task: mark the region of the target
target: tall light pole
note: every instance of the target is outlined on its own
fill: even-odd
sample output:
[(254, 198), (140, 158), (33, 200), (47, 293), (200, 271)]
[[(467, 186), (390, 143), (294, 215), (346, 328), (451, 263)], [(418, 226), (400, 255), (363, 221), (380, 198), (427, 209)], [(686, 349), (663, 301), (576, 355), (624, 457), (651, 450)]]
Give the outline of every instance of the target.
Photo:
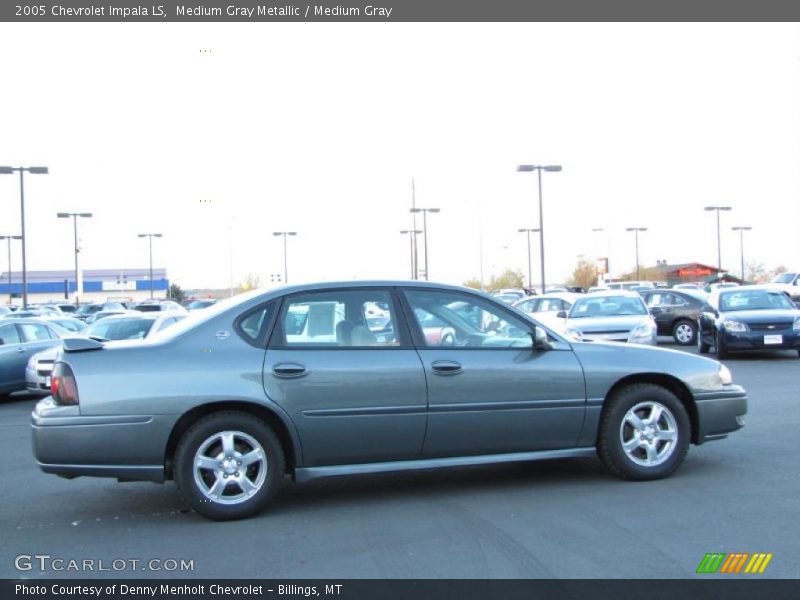
[(417, 235), (423, 231), (419, 230), (413, 229), (415, 230), (401, 230), (400, 233), (404, 235), (408, 235), (410, 242), (410, 254), (411, 272), (411, 276), (412, 280), (416, 279), (415, 274), (415, 256), (414, 258), (415, 250), (415, 240)]
[(26, 254), (26, 245), (24, 207), (24, 172), (28, 172), (32, 174), (48, 174), (48, 167), (21, 167), (0, 166), (0, 174), (12, 174), (17, 170), (20, 175), (21, 238), (22, 248), (22, 290), (23, 310), (27, 309), (27, 277)]
[(147, 237), (149, 238), (149, 269), (150, 291), (150, 298), (152, 299), (154, 296), (153, 271), (153, 261), (152, 240), (154, 237), (159, 238), (163, 237), (161, 233), (147, 233), (143, 234), (138, 234), (138, 237), (142, 238)]
[(743, 235), (744, 231), (748, 231), (752, 230), (752, 226), (736, 226), (731, 228), (734, 231), (738, 231), (740, 235), (740, 254), (741, 276), (743, 283), (745, 279), (745, 265), (744, 260), (743, 239)]
[(283, 236), (284, 254), (284, 283), (288, 283), (288, 262), (287, 239), (288, 236), (296, 236), (298, 232), (288, 232), (284, 231), (282, 232), (273, 232), (273, 236)]
[(82, 276), (79, 269), (79, 253), (77, 227), (77, 218), (91, 218), (93, 213), (64, 212), (60, 212), (56, 214), (58, 218), (73, 218), (74, 232), (74, 244), (75, 266), (75, 283), (76, 287), (75, 294), (75, 305), (79, 306), (81, 291), (82, 293)]
[(427, 213), (440, 213), (440, 208), (413, 208), (409, 211), (415, 214), (421, 212), (423, 215), (423, 232), (425, 251), (424, 249), (425, 280), (429, 281), (428, 251), (427, 222)]
[(532, 277), (532, 268), (531, 245), (531, 233), (541, 232), (539, 228), (521, 228), (517, 231), (521, 233), (526, 233), (527, 241), (528, 263), (528, 271), (529, 287), (532, 291), (533, 288)]
[(718, 270), (721, 271), (721, 246), (720, 223), (720, 211), (731, 211), (733, 207), (727, 206), (707, 206), (703, 208), (706, 211), (715, 211), (716, 213), (717, 234), (718, 258)]
[(14, 235), (4, 235), (0, 236), (0, 240), (7, 240), (8, 250), (8, 274), (9, 296), (9, 305), (11, 304), (13, 295), (11, 285), (12, 287), (11, 262), (11, 240), (22, 240), (22, 236)]
[(626, 231), (635, 233), (635, 249), (636, 263), (637, 281), (641, 280), (640, 275), (639, 252), (638, 236), (639, 232), (643, 232), (647, 231), (647, 228), (637, 227), (633, 227), (629, 228), (626, 228)]
[(541, 272), (541, 285), (542, 293), (544, 293), (546, 288), (545, 275), (544, 231), (543, 220), (542, 183), (541, 177), (542, 171), (553, 172), (558, 172), (562, 170), (562, 167), (558, 165), (549, 165), (545, 166), (535, 165), (520, 165), (516, 168), (518, 172), (529, 172), (536, 171), (538, 176), (539, 212), (540, 248)]

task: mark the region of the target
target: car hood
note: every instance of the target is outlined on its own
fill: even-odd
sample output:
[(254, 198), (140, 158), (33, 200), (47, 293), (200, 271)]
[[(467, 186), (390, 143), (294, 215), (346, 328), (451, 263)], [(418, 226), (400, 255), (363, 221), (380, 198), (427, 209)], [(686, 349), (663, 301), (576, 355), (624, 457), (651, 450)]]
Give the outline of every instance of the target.
[(604, 332), (613, 331), (630, 330), (639, 325), (649, 322), (651, 319), (649, 315), (628, 315), (624, 316), (598, 317), (575, 318), (567, 320), (566, 325), (570, 328), (583, 332), (591, 331), (596, 332)]
[(800, 317), (800, 310), (792, 309), (767, 309), (763, 310), (735, 311), (729, 311), (721, 313), (723, 320), (731, 320), (740, 321), (746, 323), (765, 323), (777, 321), (792, 321)]

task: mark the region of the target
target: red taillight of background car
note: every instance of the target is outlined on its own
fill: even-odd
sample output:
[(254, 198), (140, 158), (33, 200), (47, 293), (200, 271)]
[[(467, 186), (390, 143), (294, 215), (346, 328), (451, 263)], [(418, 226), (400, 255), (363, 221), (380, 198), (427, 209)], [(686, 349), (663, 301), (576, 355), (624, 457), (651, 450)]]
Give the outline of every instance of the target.
[(56, 403), (62, 405), (79, 405), (79, 400), (77, 387), (73, 372), (67, 364), (59, 362), (54, 365), (51, 381), (51, 395)]

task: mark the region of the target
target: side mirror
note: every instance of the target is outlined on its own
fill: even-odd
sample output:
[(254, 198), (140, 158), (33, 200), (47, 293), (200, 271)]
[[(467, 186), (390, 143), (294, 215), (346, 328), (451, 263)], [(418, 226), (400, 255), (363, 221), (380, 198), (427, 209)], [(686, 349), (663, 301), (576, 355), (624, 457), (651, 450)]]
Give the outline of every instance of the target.
[(556, 317), (559, 318), (566, 319), (567, 317), (567, 313), (565, 310), (561, 310), (557, 312)]
[(533, 348), (536, 350), (550, 350), (554, 347), (546, 331), (542, 328), (538, 327), (534, 327), (532, 334), (533, 342)]

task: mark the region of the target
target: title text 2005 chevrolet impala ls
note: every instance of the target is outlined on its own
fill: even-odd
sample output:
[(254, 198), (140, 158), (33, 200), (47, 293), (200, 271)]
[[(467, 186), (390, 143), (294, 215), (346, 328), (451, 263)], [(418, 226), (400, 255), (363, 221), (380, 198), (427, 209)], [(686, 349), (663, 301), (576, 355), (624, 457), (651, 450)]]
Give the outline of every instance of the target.
[[(160, 482), (172, 478), (195, 511), (214, 519), (242, 518), (258, 512), (271, 498), (288, 472), (299, 482), (325, 476), (595, 455), (616, 475), (637, 481), (669, 476), (683, 460), (690, 444), (720, 438), (742, 426), (747, 404), (745, 390), (732, 384), (729, 370), (714, 360), (674, 351), (609, 342), (575, 342), (549, 330), (524, 313), (466, 288), (410, 282), (378, 282), (303, 285), (241, 295), (196, 313), (147, 341), (103, 342), (90, 339), (67, 339), (54, 367), (51, 397), (39, 402), (32, 417), (34, 452), (42, 470), (68, 477), (87, 475)], [(450, 336), (422, 325), (442, 322)]]

